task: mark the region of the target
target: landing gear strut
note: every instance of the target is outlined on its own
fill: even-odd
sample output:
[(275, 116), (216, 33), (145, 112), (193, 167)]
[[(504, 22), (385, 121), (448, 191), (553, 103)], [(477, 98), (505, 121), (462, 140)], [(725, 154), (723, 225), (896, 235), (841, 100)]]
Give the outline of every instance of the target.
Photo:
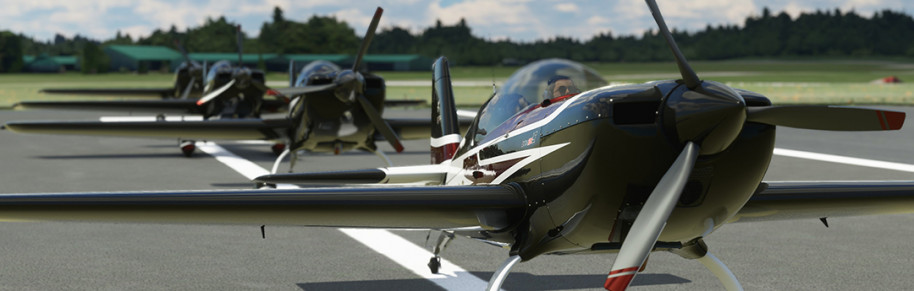
[(179, 146), (182, 152), (185, 157), (191, 157), (193, 154), (196, 148), (195, 141), (188, 140), (184, 140), (179, 143)]
[(429, 260), (428, 266), (433, 274), (438, 274), (441, 264), (441, 260), (440, 253), (445, 250), (449, 243), (455, 236), (452, 231), (442, 231), (439, 235), (435, 246), (433, 250), (434, 256)]

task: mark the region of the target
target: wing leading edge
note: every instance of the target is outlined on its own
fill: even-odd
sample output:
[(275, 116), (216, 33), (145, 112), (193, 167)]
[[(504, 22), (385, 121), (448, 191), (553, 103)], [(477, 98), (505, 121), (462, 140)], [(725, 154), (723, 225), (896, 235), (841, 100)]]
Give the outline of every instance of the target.
[(850, 216), (886, 214), (914, 213), (914, 182), (908, 181), (856, 181), (850, 182), (827, 181), (823, 182), (773, 182), (763, 183), (757, 191), (731, 221), (744, 222)]
[(61, 134), (111, 136), (136, 137), (171, 138), (178, 138), (200, 140), (272, 140), (282, 138), (285, 130), (292, 125), (289, 120), (234, 119), (224, 119), (222, 120), (190, 121), (112, 122), (92, 121), (75, 122), (71, 121), (32, 121), (10, 122), (5, 124), (5, 128), (11, 131), (20, 133)]
[(86, 95), (126, 96), (147, 97), (160, 97), (165, 98), (174, 96), (174, 88), (58, 88), (54, 89), (44, 89), (40, 91), (41, 93), (57, 94)]
[(490, 215), (503, 216), (506, 211), (523, 207), (526, 203), (522, 195), (510, 186), (440, 186), (428, 187), (343, 188), (339, 187), (290, 189), (206, 191), (36, 194), (0, 194), (0, 221), (86, 221), (164, 223), (286, 225), (352, 227), (415, 228), (447, 228), (477, 226)]

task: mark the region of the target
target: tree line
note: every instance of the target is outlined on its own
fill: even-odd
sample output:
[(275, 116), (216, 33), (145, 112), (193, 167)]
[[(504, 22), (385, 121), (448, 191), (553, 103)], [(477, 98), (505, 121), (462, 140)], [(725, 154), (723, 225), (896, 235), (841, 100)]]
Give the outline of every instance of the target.
[[(748, 17), (742, 25), (707, 26), (701, 31), (689, 32), (674, 29), (673, 34), (685, 55), (692, 60), (719, 60), (739, 58), (828, 57), (914, 57), (914, 18), (904, 13), (885, 10), (877, 12), (868, 19), (852, 11), (829, 10), (804, 13), (795, 18), (784, 12), (774, 14), (766, 7), (760, 15)], [(556, 57), (585, 62), (644, 62), (673, 60), (664, 41), (654, 28), (640, 35), (614, 35), (607, 30), (585, 41), (563, 36), (529, 42), (484, 39), (474, 35), (464, 19), (453, 25), (443, 25), (440, 21), (416, 34), (399, 27), (385, 28), (378, 32), (369, 50), (373, 54), (416, 54), (432, 57), (445, 55), (456, 65), (522, 64), (536, 59)], [(236, 24), (221, 17), (214, 19), (208, 18), (203, 25), (179, 31), (173, 26), (168, 30), (155, 30), (150, 36), (137, 38), (119, 32), (111, 39), (99, 41), (77, 35), (73, 39), (58, 35), (52, 40), (44, 42), (6, 31), (0, 33), (0, 72), (14, 72), (22, 69), (21, 55), (95, 55), (102, 54), (99, 46), (114, 44), (159, 45), (173, 47), (177, 40), (190, 52), (236, 52), (235, 34)], [(332, 16), (313, 16), (303, 22), (286, 19), (281, 8), (275, 7), (271, 21), (262, 24), (257, 38), (245, 38), (243, 46), (246, 53), (311, 54), (355, 54), (361, 40), (351, 26)]]

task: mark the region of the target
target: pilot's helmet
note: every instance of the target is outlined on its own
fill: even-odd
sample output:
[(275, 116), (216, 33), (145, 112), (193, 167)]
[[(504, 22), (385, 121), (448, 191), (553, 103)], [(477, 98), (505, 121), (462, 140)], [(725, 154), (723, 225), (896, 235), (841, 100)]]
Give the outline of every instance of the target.
[(547, 82), (547, 86), (543, 93), (543, 100), (550, 99), (573, 94), (579, 93), (581, 92), (579, 88), (577, 88), (573, 81), (570, 77), (563, 75), (557, 75), (550, 78)]

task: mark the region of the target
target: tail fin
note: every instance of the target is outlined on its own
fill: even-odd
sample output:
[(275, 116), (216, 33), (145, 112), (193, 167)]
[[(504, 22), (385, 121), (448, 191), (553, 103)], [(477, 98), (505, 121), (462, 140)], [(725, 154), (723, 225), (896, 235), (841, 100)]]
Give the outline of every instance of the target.
[(447, 58), (441, 57), (433, 64), (432, 110), (431, 121), (432, 121), (430, 142), (431, 146), (431, 164), (439, 164), (453, 158), (457, 150), (460, 139), (458, 119), (449, 72)]

